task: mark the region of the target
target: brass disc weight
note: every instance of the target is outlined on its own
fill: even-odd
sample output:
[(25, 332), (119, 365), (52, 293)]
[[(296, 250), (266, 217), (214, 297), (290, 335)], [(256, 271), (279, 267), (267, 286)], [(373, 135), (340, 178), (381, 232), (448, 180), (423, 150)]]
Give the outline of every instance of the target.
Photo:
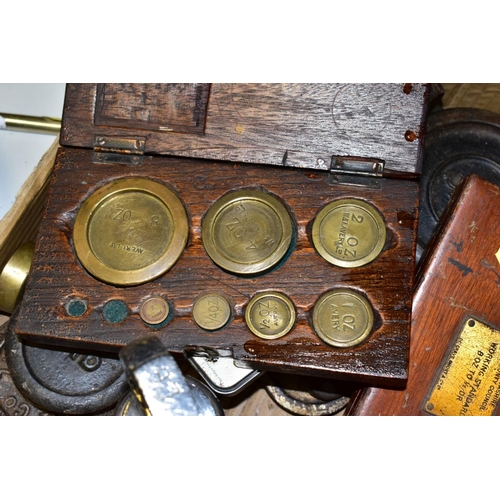
[(248, 327), (256, 336), (265, 339), (277, 339), (287, 334), (292, 328), (295, 322), (296, 314), (294, 306), (290, 299), (282, 293), (269, 291), (256, 294), (250, 301), (245, 312), (245, 320)]
[(211, 294), (200, 297), (195, 303), (193, 309), (193, 319), (199, 327), (209, 331), (213, 331), (222, 328), (229, 320), (231, 316), (231, 309), (229, 303), (223, 296), (216, 294)]
[(329, 345), (336, 347), (351, 347), (357, 345), (367, 338), (373, 328), (374, 318), (372, 308), (366, 299), (355, 291), (348, 289), (336, 289), (322, 295), (314, 307), (312, 318), (314, 329), (318, 336)]
[(189, 227), (186, 210), (177, 195), (164, 185), (148, 179), (131, 177), (113, 181), (97, 190), (83, 203), (76, 218), (73, 233), (75, 250), (80, 261), (87, 271), (101, 281), (115, 285), (126, 286), (136, 285), (155, 279), (170, 269), (179, 258), (187, 243)]
[(268, 270), (278, 263), (285, 255), (291, 244), (293, 228), (291, 218), (285, 207), (273, 196), (259, 191), (242, 190), (225, 194), (211, 206), (203, 220), (202, 231), (202, 237), (205, 250), (214, 262), (227, 271), (239, 274), (254, 274)]
[(140, 309), (139, 314), (142, 320), (146, 323), (152, 325), (157, 325), (163, 322), (168, 316), (170, 311), (170, 307), (168, 303), (164, 298), (160, 297), (150, 297), (144, 301), (141, 305)]
[(340, 199), (328, 204), (317, 214), (312, 227), (312, 239), (317, 252), (326, 260), (332, 264), (345, 268), (360, 267), (374, 260), (381, 252), (385, 244), (386, 236), (386, 229), (384, 221), (378, 210), (368, 203), (355, 199)]

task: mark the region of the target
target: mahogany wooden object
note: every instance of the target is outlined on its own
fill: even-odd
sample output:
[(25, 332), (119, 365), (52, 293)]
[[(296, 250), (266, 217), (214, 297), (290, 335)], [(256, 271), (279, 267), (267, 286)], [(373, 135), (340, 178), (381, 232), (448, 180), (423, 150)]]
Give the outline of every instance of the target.
[(468, 317), (474, 318), (496, 329), (500, 328), (500, 309), (497, 304), (500, 284), (500, 239), (500, 188), (474, 175), (455, 193), (429, 246), (428, 252), (418, 273), (418, 281), (413, 300), (409, 377), (405, 390), (392, 390), (372, 387), (361, 390), (350, 403), (345, 415), (429, 415), (424, 409), (425, 403), (438, 379), (456, 341), (462, 326)]
[[(387, 85), (371, 86), (321, 85), (214, 85), (194, 84), (186, 88), (174, 87), (170, 97), (164, 95), (168, 86), (98, 85), (69, 86), (64, 111), (62, 137), (46, 209), (35, 251), (35, 256), (15, 328), (17, 335), (33, 342), (114, 352), (140, 337), (151, 334), (157, 335), (174, 354), (193, 349), (233, 356), (237, 364), (264, 370), (291, 372), (399, 386), (407, 379), (409, 331), (418, 209), (418, 182), (403, 177), (417, 177), (420, 166), (420, 144), (425, 122), (426, 86)], [(173, 188), (187, 208), (190, 227), (188, 245), (178, 262), (163, 276), (146, 284), (122, 288), (102, 283), (86, 272), (75, 255), (71, 233), (78, 210), (92, 192), (113, 180), (133, 176), (150, 178)], [(271, 193), (283, 202), (295, 223), (295, 240), (282, 265), (257, 277), (242, 277), (223, 271), (212, 262), (204, 250), (201, 238), (202, 219), (212, 204), (226, 192), (238, 189), (258, 189)], [(349, 197), (366, 201), (380, 210), (388, 231), (384, 249), (374, 262), (358, 268), (334, 267), (318, 255), (311, 242), (311, 226), (317, 212), (328, 202)], [(312, 308), (321, 294), (336, 287), (350, 287), (367, 298), (375, 313), (374, 329), (366, 341), (352, 348), (334, 348), (323, 343), (314, 332), (311, 323)], [(263, 340), (253, 335), (244, 323), (245, 306), (256, 293), (269, 290), (285, 293), (295, 305), (298, 320), (290, 333), (276, 340)], [(376, 158), (385, 162), (385, 175), (369, 186), (338, 184), (334, 173), (328, 171), (334, 158)], [(192, 306), (201, 293), (220, 292), (229, 300), (233, 313), (228, 325), (212, 334), (199, 328), (192, 319)], [(131, 166), (117, 161), (95, 162), (97, 136), (139, 138), (146, 144), (139, 163)], [(174, 312), (167, 325), (157, 329), (144, 324), (138, 313), (142, 301), (153, 294), (167, 298)], [(116, 325), (105, 320), (102, 308), (112, 300), (122, 300), (128, 307), (128, 317)], [(67, 305), (73, 299), (81, 299), (89, 305), (81, 317), (68, 316)]]
[(333, 156), (384, 159), (390, 176), (415, 176), (421, 172), (421, 153), (429, 89), (423, 84), (145, 84), (69, 84), (66, 91), (61, 137), (61, 145), (93, 148), (95, 135), (136, 136), (145, 138), (145, 154), (171, 155), (328, 170)]

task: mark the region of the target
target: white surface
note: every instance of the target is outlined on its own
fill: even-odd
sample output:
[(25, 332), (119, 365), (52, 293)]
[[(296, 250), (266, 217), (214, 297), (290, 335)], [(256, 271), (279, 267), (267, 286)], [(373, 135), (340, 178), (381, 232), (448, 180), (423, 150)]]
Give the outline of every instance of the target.
[[(50, 135), (4, 130), (0, 130), (0, 221), (14, 203), (17, 194), (21, 187), (55, 139), (56, 135)], [(37, 84), (33, 83), (25, 84), (8, 84), (0, 83), (0, 112), (28, 115), (61, 118), (64, 98), (65, 84)]]

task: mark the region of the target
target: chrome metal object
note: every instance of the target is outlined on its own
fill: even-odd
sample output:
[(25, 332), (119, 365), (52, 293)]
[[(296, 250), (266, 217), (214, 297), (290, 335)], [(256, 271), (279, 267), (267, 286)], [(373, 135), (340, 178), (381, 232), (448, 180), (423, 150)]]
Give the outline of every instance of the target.
[(184, 376), (176, 362), (156, 336), (150, 336), (136, 341), (121, 350), (119, 354), (133, 392), (146, 416), (214, 416), (223, 415), (222, 410), (216, 401), (211, 401), (203, 390), (195, 386)]
[[(208, 408), (213, 407), (217, 416), (223, 415), (223, 410), (215, 396), (203, 383), (189, 376), (186, 376), (186, 380), (191, 388), (193, 395), (197, 401), (199, 406), (204, 406)], [(115, 410), (115, 416), (148, 416), (141, 404), (138, 400), (133, 391), (130, 391), (117, 406)], [(213, 416), (214, 414), (209, 410), (205, 416)]]
[(217, 394), (225, 396), (233, 396), (239, 393), (264, 373), (254, 369), (240, 367), (236, 366), (234, 358), (226, 356), (210, 355), (199, 352), (187, 355), (187, 359), (194, 368), (201, 376), (209, 387), (213, 391)]

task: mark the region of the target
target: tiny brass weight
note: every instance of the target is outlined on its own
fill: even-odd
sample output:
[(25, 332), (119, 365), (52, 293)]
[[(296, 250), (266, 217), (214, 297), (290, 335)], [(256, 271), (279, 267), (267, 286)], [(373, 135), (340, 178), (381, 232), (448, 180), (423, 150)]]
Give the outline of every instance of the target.
[(312, 229), (312, 239), (317, 252), (327, 261), (340, 267), (349, 268), (362, 266), (371, 262), (380, 254), (384, 246), (386, 238), (386, 227), (381, 215), (373, 206), (363, 201), (355, 199), (341, 199), (332, 202), (322, 208), (315, 218)]
[(284, 205), (271, 195), (263, 192), (250, 190), (241, 190), (225, 194), (211, 206), (203, 220), (202, 229), (202, 237), (205, 250), (213, 261), (222, 268), (232, 273), (247, 275), (267, 271), (277, 264), (286, 255), (292, 240), (293, 227), (291, 218)]
[(277, 292), (261, 292), (254, 296), (250, 301), (245, 312), (245, 318), (248, 328), (257, 336), (264, 339), (277, 339), (287, 334), (292, 328), (295, 322), (296, 315), (294, 306), (290, 299), (281, 293)]
[(186, 210), (177, 195), (166, 186), (150, 179), (129, 177), (113, 181), (95, 191), (82, 205), (76, 218), (73, 232), (75, 251), (80, 261), (90, 274), (104, 282), (116, 285), (127, 286), (140, 284), (155, 279), (170, 269), (179, 258), (187, 242), (189, 228)]
[(373, 328), (374, 318), (372, 308), (366, 299), (355, 291), (345, 288), (339, 288), (326, 293), (320, 297), (313, 310), (312, 320), (315, 332), (326, 343), (335, 347), (351, 347), (357, 345), (367, 338)]
[(141, 318), (145, 323), (153, 325), (157, 325), (161, 323), (167, 319), (170, 311), (170, 307), (168, 303), (164, 298), (160, 297), (150, 297), (141, 304), (139, 313)]
[(222, 296), (218, 294), (208, 294), (198, 298), (193, 307), (193, 319), (200, 328), (211, 331), (218, 330), (228, 323), (231, 316), (231, 309), (227, 300)]

